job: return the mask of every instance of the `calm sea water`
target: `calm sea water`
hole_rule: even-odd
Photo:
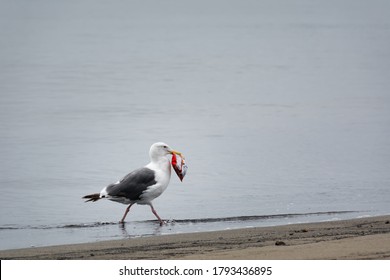
[[[390,4],[386,1],[343,0],[339,1],[240,1],[236,0],[158,1],[102,1],[0,0],[0,208],[0,249],[84,242],[152,235],[349,218],[390,213]],[[164,141],[186,155],[189,170],[182,184],[174,174],[166,192],[153,203],[161,216],[170,222],[159,228],[148,206],[134,206],[123,228],[117,224],[126,206],[112,202],[84,203],[81,197],[116,181],[130,171],[148,163],[149,146],[156,141]]]

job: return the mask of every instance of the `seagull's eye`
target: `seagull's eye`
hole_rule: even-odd
[[[166,149],[168,147],[165,145],[162,147]]]

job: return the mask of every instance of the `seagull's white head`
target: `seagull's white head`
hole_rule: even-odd
[[[170,154],[176,154],[181,155],[181,153],[172,149],[166,144],[162,142],[157,142],[152,145],[149,152],[150,157],[152,161],[157,160],[160,158]]]

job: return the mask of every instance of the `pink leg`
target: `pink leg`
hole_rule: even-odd
[[[161,227],[164,223],[165,222],[161,219],[152,205],[150,205],[152,212],[157,218],[159,220],[160,224]]]
[[[127,215],[130,210],[130,207],[134,204],[130,204],[126,209],[124,214],[120,222],[118,222],[123,224],[125,219]]]

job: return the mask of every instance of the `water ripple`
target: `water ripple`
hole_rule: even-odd
[[[230,217],[208,218],[186,219],[175,219],[167,221],[167,222],[172,224],[177,223],[183,224],[198,223],[207,223],[230,222],[237,222],[250,221],[263,220],[282,219],[298,217],[321,216],[342,214],[355,213],[357,211],[328,211],[326,212],[300,213],[279,214],[269,215],[261,215],[239,216]],[[95,222],[93,223],[89,223],[53,225],[4,225],[0,226],[0,231],[7,230],[35,229],[37,230],[60,229],[71,229],[92,228],[116,225],[119,223],[117,222]],[[137,221],[132,223],[155,223],[155,220],[147,220],[145,221]]]

